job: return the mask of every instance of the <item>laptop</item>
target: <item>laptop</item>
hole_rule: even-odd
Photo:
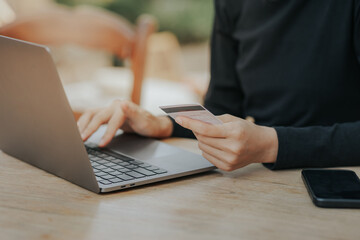
[[[96,193],[102,193],[125,189],[156,182],[212,170],[214,166],[201,156],[155,140],[134,135],[120,134],[105,148],[98,148],[96,142],[96,136],[101,136],[101,129],[88,141],[84,144],[81,138],[72,112],[48,47],[6,37],[0,35],[0,149],[4,152],[27,163],[39,168]]]

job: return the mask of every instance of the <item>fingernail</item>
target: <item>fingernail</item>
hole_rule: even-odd
[[[176,120],[175,121],[180,125],[182,125],[182,120],[178,117],[174,119]]]
[[[85,135],[83,132],[81,135],[82,140],[83,139],[84,140],[86,136]]]

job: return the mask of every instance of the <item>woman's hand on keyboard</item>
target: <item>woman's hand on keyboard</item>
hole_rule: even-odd
[[[116,131],[120,128],[126,132],[133,132],[143,136],[158,138],[162,138],[169,137],[173,130],[173,125],[169,118],[165,116],[155,116],[131,102],[127,101],[115,100],[111,105],[105,108],[92,109],[85,112],[78,121],[78,126],[83,140],[86,141],[102,124],[108,124],[106,131],[99,144],[100,148],[106,146],[112,139],[115,135]]]

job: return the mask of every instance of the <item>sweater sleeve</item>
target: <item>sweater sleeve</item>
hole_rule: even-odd
[[[278,136],[279,144],[278,155],[276,163],[272,164],[263,164],[271,170],[294,168],[315,167],[324,167],[351,166],[360,165],[360,121],[358,122],[337,124],[328,127],[318,126],[300,128],[292,127],[275,127]]]
[[[170,117],[169,118],[173,124],[173,131],[171,136],[174,137],[192,138],[195,138],[195,136],[192,131],[184,128],[175,122],[175,120]]]

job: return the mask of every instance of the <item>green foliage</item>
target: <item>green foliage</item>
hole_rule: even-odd
[[[150,14],[156,17],[159,23],[159,31],[172,31],[179,39],[183,43],[208,40],[211,30],[213,15],[213,0],[56,0],[57,2],[71,6],[75,6],[81,4],[92,4],[109,10],[119,14],[132,22],[135,22],[138,16],[144,13]]]

